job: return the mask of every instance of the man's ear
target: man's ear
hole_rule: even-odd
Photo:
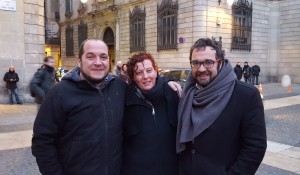
[[[78,67],[80,67],[81,63],[81,59],[78,58]]]

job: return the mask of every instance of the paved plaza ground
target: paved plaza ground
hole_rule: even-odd
[[[263,161],[256,174],[259,175],[293,175],[300,174],[300,91],[300,85],[292,85],[292,92],[288,94],[287,87],[282,87],[278,84],[268,84],[262,85],[263,89],[263,99],[264,103],[268,142],[268,148]],[[30,150],[33,123],[37,110],[37,106],[33,104],[15,105],[10,105],[2,104],[0,107],[0,175],[38,175],[40,174],[34,158],[31,154],[31,148]]]

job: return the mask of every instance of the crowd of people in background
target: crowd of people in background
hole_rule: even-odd
[[[252,67],[248,65],[248,62],[244,62],[244,64],[243,69],[241,66],[239,61],[234,68],[234,71],[236,75],[238,80],[242,80],[243,77],[245,79],[243,80],[247,83],[254,85],[258,85],[259,80],[258,79],[260,72],[260,67],[255,63]]]

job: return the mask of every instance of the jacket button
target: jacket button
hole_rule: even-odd
[[[196,151],[194,149],[190,151],[192,152],[190,153],[195,154]]]

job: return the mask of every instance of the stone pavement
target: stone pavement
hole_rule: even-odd
[[[300,174],[300,101],[300,85],[292,85],[292,93],[287,93],[287,88],[280,87],[279,84],[263,84],[263,91],[267,130],[268,142],[268,146],[266,154],[263,161],[256,174],[259,175],[293,175]],[[31,149],[30,149],[32,133],[32,126],[36,114],[37,106],[33,104],[27,104],[25,105],[0,105],[0,174],[17,175],[38,175],[40,174],[34,158],[31,154]]]

